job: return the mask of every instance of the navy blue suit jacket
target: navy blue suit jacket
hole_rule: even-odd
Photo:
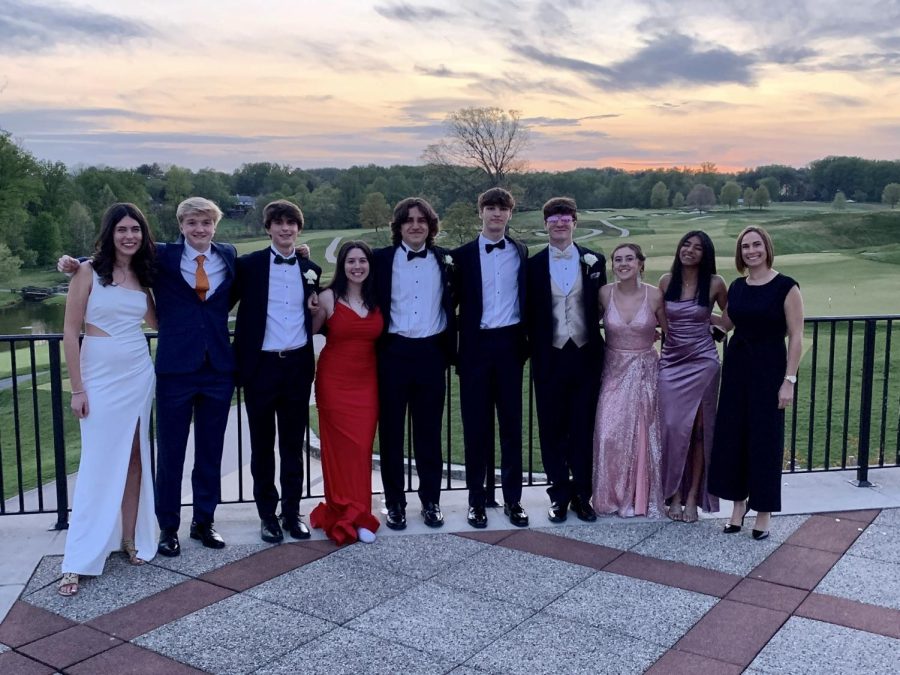
[[[156,372],[161,375],[190,373],[199,370],[207,361],[214,370],[225,373],[233,373],[235,365],[229,337],[228,314],[231,305],[231,288],[235,278],[235,265],[236,251],[233,245],[213,242],[210,246],[223,258],[225,265],[225,279],[205,301],[201,301],[196,292],[183,278],[180,266],[184,248],[184,243],[162,243],[157,245],[157,266],[153,288],[159,325],[156,359]]]
[[[235,324],[234,351],[237,363],[239,383],[245,384],[255,373],[265,334],[267,317],[271,246],[261,250],[240,256],[237,260],[237,282],[234,287],[233,298],[240,301]],[[318,292],[321,267],[298,255],[298,263],[295,268],[303,281],[304,299],[308,300],[310,292]],[[310,313],[305,301],[303,308],[308,345],[312,344]],[[308,270],[313,270],[317,276],[315,282],[311,282],[304,276]],[[309,367],[314,368],[314,357],[312,349],[308,350]]]

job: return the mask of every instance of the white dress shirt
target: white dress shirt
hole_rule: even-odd
[[[494,248],[490,254],[486,252],[486,245],[495,243],[480,234],[478,240],[482,278],[482,311],[480,327],[484,329],[498,328],[520,323],[520,313],[518,287],[518,276],[520,264],[519,254],[514,244],[507,239],[504,249]]]
[[[212,295],[225,279],[226,275],[226,265],[224,260],[211,245],[206,252],[198,251],[185,241],[180,264],[180,270],[183,277],[191,288],[196,288],[196,274],[197,266],[196,257],[200,255],[206,255],[203,267],[207,275],[209,283],[209,289],[206,294],[207,299]]]
[[[409,338],[423,338],[433,336],[445,330],[447,322],[442,303],[442,289],[440,271],[434,251],[428,250],[425,258],[408,259],[407,253],[410,249],[402,244],[396,248],[392,264],[391,303],[391,314],[388,332]]]
[[[580,263],[578,250],[574,243],[569,245],[563,252],[551,245],[548,247],[549,269],[550,275],[565,295],[569,294],[575,282]]]
[[[266,325],[262,347],[262,351],[279,351],[295,349],[306,345],[307,339],[304,310],[305,298],[303,279],[298,262],[292,265],[286,264],[275,264],[275,255],[282,255],[271,246],[269,270],[268,299],[266,317]]]

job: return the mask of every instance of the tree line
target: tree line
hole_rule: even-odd
[[[89,253],[103,212],[112,201],[133,201],[148,215],[156,236],[163,241],[177,237],[175,206],[189,195],[201,195],[219,203],[230,219],[229,237],[261,235],[260,213],[263,205],[274,198],[289,198],[302,205],[309,229],[379,227],[387,224],[393,203],[413,194],[428,198],[442,214],[456,221],[474,213],[475,195],[496,183],[496,177],[477,169],[437,162],[416,166],[356,166],[346,169],[329,168],[305,169],[269,162],[246,163],[230,173],[209,169],[194,170],[152,163],[128,169],[101,166],[67,167],[62,163],[37,159],[0,130],[0,278],[9,277],[21,267],[50,266],[61,252]],[[583,168],[562,172],[521,171],[504,174],[502,183],[515,194],[520,210],[538,209],[551,196],[573,196],[581,209],[691,207],[706,210],[717,204],[731,209],[740,205],[764,208],[774,201],[832,201],[838,192],[855,201],[884,201],[894,207],[900,200],[900,161],[869,160],[853,157],[826,157],[801,168],[773,164],[737,172],[719,171],[715,164],[628,172],[614,168]]]

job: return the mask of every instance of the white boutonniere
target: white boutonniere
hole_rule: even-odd
[[[318,277],[314,269],[309,269],[303,275],[309,285],[315,285]]]
[[[582,256],[582,260],[584,264],[590,267],[594,266],[598,261],[597,256],[591,253],[587,253]]]
[[[445,266],[449,268],[453,266],[454,262],[452,256],[448,254],[445,254],[443,258],[443,262]]]

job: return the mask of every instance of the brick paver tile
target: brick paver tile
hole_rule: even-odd
[[[814,515],[808,519],[786,540],[787,544],[828,551],[841,554],[845,553],[865,529],[866,525],[860,521],[828,516]]]
[[[675,649],[692,653],[744,667],[750,664],[759,652],[779,629],[789,617],[788,613],[725,600],[723,600],[714,607],[675,645]]]
[[[646,675],[696,675],[700,674],[707,675],[740,675],[743,669],[741,666],[716,660],[695,654],[672,649],[667,651],[653,666],[646,671]]]
[[[641,579],[718,597],[723,597],[740,582],[741,577],[718,571],[673,561],[663,560],[628,552],[610,563],[603,571],[610,572]]]
[[[33,660],[16,652],[10,651],[0,654],[0,673],[12,675],[44,675],[54,673],[56,669]]]
[[[106,634],[83,625],[77,625],[19,648],[23,654],[59,669],[62,669],[108,650],[123,642]]]
[[[791,613],[799,606],[808,595],[807,591],[754,579],[744,579],[725,597],[730,600],[781,611]]]
[[[296,544],[282,544],[265,550],[200,576],[201,580],[237,591],[242,591],[262,583],[327,555],[325,547]]]
[[[814,588],[840,558],[839,554],[809,548],[783,544],[749,574],[748,577],[786,586],[809,590]]]
[[[0,642],[14,648],[64,630],[76,624],[65,618],[22,601],[17,601],[10,610],[0,626]]]
[[[622,555],[622,551],[604,546],[531,530],[519,530],[502,540],[499,545],[505,547],[597,569],[603,569],[612,561]]]
[[[100,673],[126,673],[130,675],[196,675],[204,672],[173,660],[154,652],[129,643],[125,643],[121,645],[73,666],[65,671],[70,675],[96,675]]]
[[[794,613],[799,616],[900,639],[900,611],[893,609],[867,604],[844,598],[812,593]]]

